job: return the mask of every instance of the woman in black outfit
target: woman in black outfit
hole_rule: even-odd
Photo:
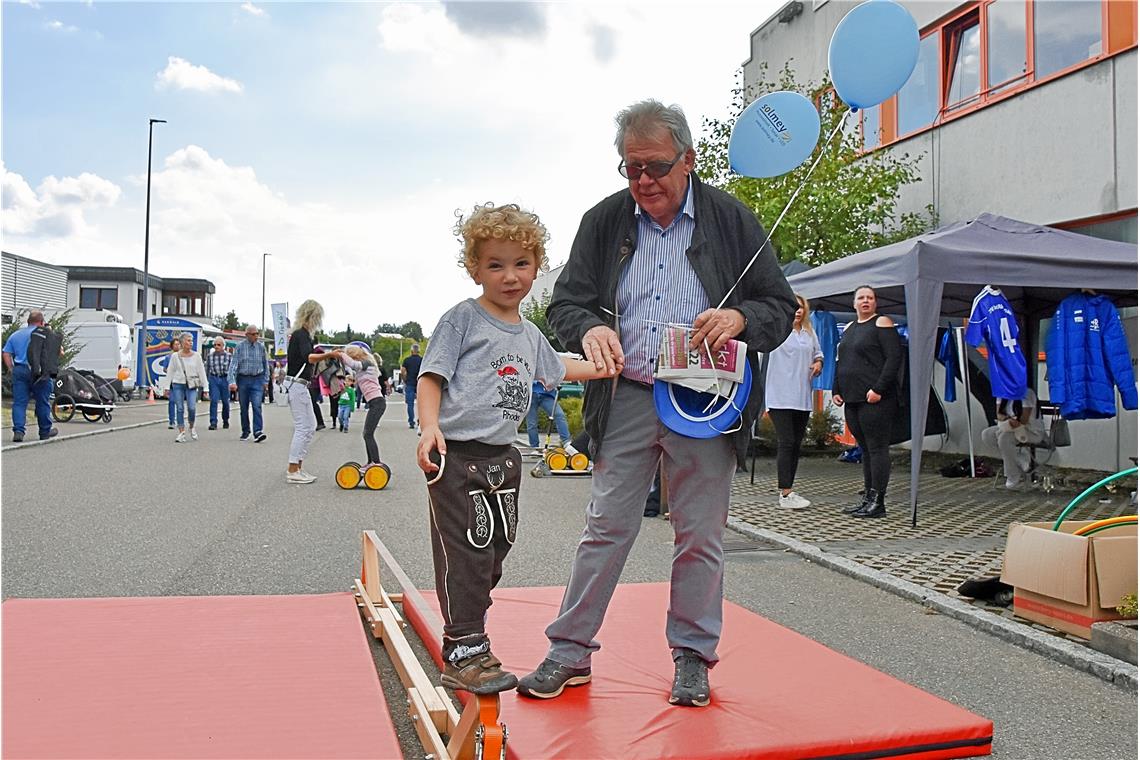
[[[877,315],[877,302],[874,290],[868,286],[862,286],[855,291],[854,305],[857,319],[846,327],[839,345],[832,399],[836,405],[845,407],[845,421],[863,451],[864,494],[861,501],[842,510],[856,517],[876,518],[885,516],[885,496],[890,474],[889,443],[893,416],[899,413],[897,377],[901,356],[900,340],[894,324],[889,317]]]

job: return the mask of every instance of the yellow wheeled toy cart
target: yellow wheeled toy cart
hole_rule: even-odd
[[[336,471],[335,480],[338,486],[345,490],[351,490],[357,488],[362,482],[367,489],[376,491],[384,489],[389,483],[391,478],[391,470],[386,464],[376,463],[364,465],[350,461],[340,466]]]
[[[561,446],[547,447],[541,454],[541,458],[531,471],[532,477],[543,477],[547,475],[588,475],[592,469],[592,464],[586,454],[580,451],[575,451],[571,453]]]

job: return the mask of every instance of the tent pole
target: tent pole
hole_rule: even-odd
[[[954,327],[954,333],[956,338],[955,342],[958,350],[959,364],[962,371],[966,409],[968,444],[970,468],[970,477],[975,478],[975,454],[972,433],[972,424],[971,401],[968,367],[966,363],[966,354],[964,338],[964,331],[962,327]]]

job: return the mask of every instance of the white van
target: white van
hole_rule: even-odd
[[[82,347],[71,363],[73,368],[91,370],[108,380],[116,380],[120,368],[126,368],[132,375],[122,382],[125,389],[130,389],[134,387],[131,328],[120,321],[78,323],[69,325],[74,331],[72,340]]]

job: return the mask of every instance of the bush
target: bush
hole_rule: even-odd
[[[818,448],[824,448],[835,442],[836,437],[842,432],[842,424],[831,415],[831,406],[826,406],[824,409],[812,412],[809,418],[806,434],[806,438]]]
[[[1116,607],[1117,612],[1125,618],[1132,619],[1137,618],[1138,612],[1138,600],[1136,594],[1128,594],[1122,597],[1121,603]]]

